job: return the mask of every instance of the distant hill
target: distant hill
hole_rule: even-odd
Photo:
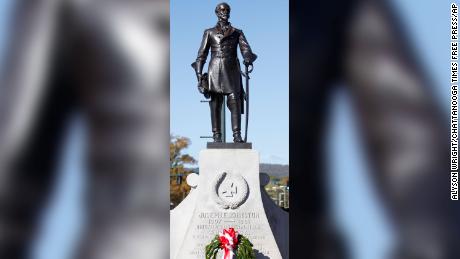
[[[271,164],[261,163],[259,168],[260,172],[266,173],[271,176],[280,177],[290,176],[289,175],[289,165],[275,164]],[[192,168],[188,168],[197,173],[200,172],[198,171],[200,170],[196,167]]]
[[[269,164],[261,163],[260,166],[260,172],[266,173],[271,176],[281,177],[288,176],[289,176],[289,165],[275,164]]]

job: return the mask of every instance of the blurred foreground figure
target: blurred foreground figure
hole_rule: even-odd
[[[76,112],[80,112],[86,120],[88,148],[87,153],[88,181],[86,185],[87,209],[86,226],[78,257],[82,259],[147,259],[169,257],[169,182],[168,169],[169,113],[169,1],[48,0],[15,0],[13,4],[13,11],[7,43],[6,55],[0,75],[0,259],[28,258],[30,244],[37,229],[38,218],[46,202],[55,177],[55,171],[66,126]]]
[[[459,206],[450,201],[449,145],[448,141],[447,118],[443,118],[439,107],[434,104],[433,96],[430,91],[431,84],[415,59],[393,12],[386,1],[338,1],[290,1],[290,140],[290,180],[293,193],[290,205],[291,221],[290,254],[292,258],[336,259],[349,258],[346,251],[346,244],[336,232],[332,223],[326,185],[327,179],[324,166],[328,161],[325,157],[324,143],[329,102],[335,85],[344,85],[350,92],[359,120],[369,160],[373,168],[375,184],[392,221],[397,237],[397,246],[389,258],[396,259],[460,259],[460,220]]]

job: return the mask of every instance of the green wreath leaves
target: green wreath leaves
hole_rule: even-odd
[[[219,250],[220,248],[221,250],[221,245],[220,240],[218,235],[216,235],[214,239],[206,246],[205,255],[205,259],[216,259],[216,256]]]
[[[235,253],[238,259],[255,259],[255,253],[253,249],[253,245],[249,240],[249,239],[242,235],[239,235],[238,238],[238,245]]]
[[[243,235],[239,234],[238,237],[238,243],[235,252],[237,259],[255,259],[255,253],[253,249],[253,245],[249,240],[248,238]],[[221,248],[222,250],[221,243],[219,237],[219,235],[216,235],[212,241],[206,246],[205,251],[205,259],[216,259],[217,253],[218,253]]]

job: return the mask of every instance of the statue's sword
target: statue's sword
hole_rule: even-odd
[[[246,103],[246,107],[245,126],[245,131],[244,142],[247,142],[248,131],[249,113],[249,79],[250,79],[249,75],[252,71],[253,70],[253,66],[251,65],[246,65],[245,68],[245,73],[243,74],[246,80],[246,91],[245,95]],[[250,70],[249,68],[250,66]]]

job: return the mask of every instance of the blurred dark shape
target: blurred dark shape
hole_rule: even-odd
[[[420,62],[416,60],[394,11],[387,1],[338,1],[290,1],[290,186],[293,193],[290,203],[291,226],[290,251],[291,258],[340,259],[349,258],[346,242],[333,225],[327,191],[327,179],[324,166],[328,161],[325,155],[324,144],[328,111],[335,86],[344,84],[349,91],[360,120],[361,132],[366,145],[368,157],[373,170],[376,186],[392,221],[397,237],[398,246],[390,258],[397,259],[460,259],[460,247],[459,206],[450,201],[449,145],[448,140],[447,119],[435,103],[430,88],[432,84],[421,68]]]
[[[38,220],[55,179],[56,164],[61,154],[61,146],[67,124],[76,112],[82,113],[86,121],[88,147],[87,154],[88,181],[86,185],[87,224],[77,257],[82,259],[153,258],[169,258],[169,219],[168,168],[169,104],[169,1],[63,0],[18,0],[13,2],[13,14],[9,25],[10,33],[7,37],[6,55],[0,75],[0,259],[28,258],[30,244],[35,236]]]

